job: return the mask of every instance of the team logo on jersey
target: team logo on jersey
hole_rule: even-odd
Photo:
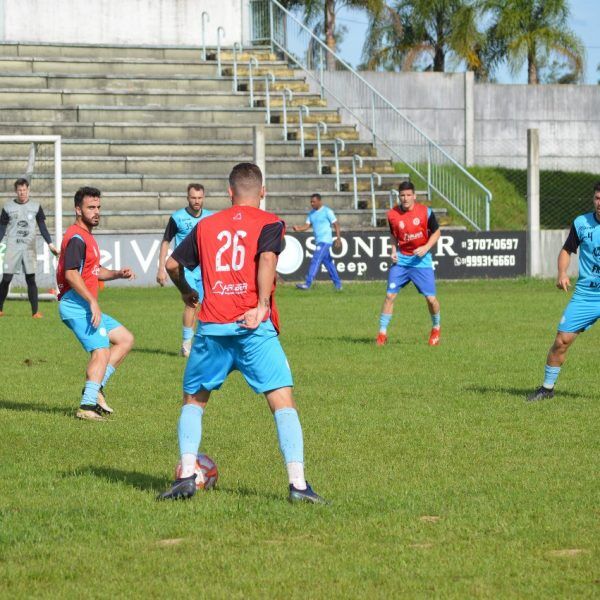
[[[248,284],[246,283],[224,284],[220,279],[214,285],[212,289],[212,293],[219,295],[241,295],[246,293],[248,289]]]
[[[420,225],[420,219],[417,217],[413,219],[413,224],[416,226]]]
[[[24,220],[21,220],[17,222],[17,227],[24,228],[28,227],[28,222]]]
[[[399,224],[400,229],[404,229],[405,228],[405,224],[404,221],[400,221]]]
[[[233,220],[240,221],[238,220],[242,220],[242,214],[241,212],[237,212],[233,217]]]
[[[92,275],[97,276],[99,275],[99,271],[100,267],[101,266],[97,265],[91,270]]]

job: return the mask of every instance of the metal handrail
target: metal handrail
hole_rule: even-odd
[[[271,120],[270,98],[269,81],[270,80],[275,84],[276,79],[274,74],[269,71],[265,76],[265,82],[266,104],[266,111],[265,120],[267,124],[270,124]]]
[[[338,141],[341,147],[341,151],[345,151],[345,142],[342,138],[336,137],[334,140],[334,152],[336,175],[336,191],[340,191],[341,187],[340,176],[339,156],[338,145]]]
[[[289,94],[289,100],[292,101],[293,97],[293,91],[289,88],[286,87],[282,92],[282,97],[283,103],[282,101],[283,119],[283,139],[287,142],[288,136],[287,111],[287,98]]]
[[[490,191],[401,112],[337,54],[333,51],[296,17],[276,0],[267,0],[269,3],[271,28],[269,34],[272,46],[286,55],[290,61],[296,64],[323,89],[362,126],[371,133],[373,145],[381,145],[397,160],[404,162],[412,171],[428,183],[430,190],[434,191],[447,202],[472,225],[479,230],[483,227],[489,230],[490,220],[490,204],[493,196]],[[322,67],[324,60],[320,60],[319,77],[315,76],[308,64],[304,64],[306,53],[293,51],[287,47],[288,31],[289,27],[279,27],[274,36],[273,21],[273,6],[307,35],[319,50],[319,55],[332,55],[338,65],[351,73],[352,77],[370,92],[371,99],[370,120],[365,118],[346,104],[342,98],[326,85]],[[413,162],[405,156],[384,137],[385,132],[378,132],[376,116],[377,111],[376,102],[380,108],[390,111],[408,127],[420,144],[426,145],[430,155],[433,149],[446,165],[456,170],[485,197],[485,223],[476,222],[476,217],[468,215],[451,195],[458,195],[456,191],[460,182],[456,177],[453,178],[446,167],[434,172],[434,165],[430,159],[426,161],[426,167],[418,160]],[[464,190],[465,194],[471,195],[470,190]]]
[[[305,147],[304,130],[303,117],[303,113],[306,112],[306,116],[310,116],[310,110],[308,106],[304,105],[299,105],[299,118],[300,140],[300,154],[303,159],[305,156]]]
[[[357,210],[358,208],[358,187],[357,182],[358,184],[356,169],[357,160],[361,168],[363,167],[363,159],[359,154],[354,154],[352,158],[352,165],[353,187],[354,205],[354,209]]]
[[[217,29],[217,74],[220,78],[222,74],[221,67],[221,33],[223,38],[226,37],[224,28],[220,25]]]
[[[238,84],[237,63],[237,51],[242,52],[242,45],[238,42],[233,43],[233,92],[238,94]]]
[[[391,189],[389,192],[389,196],[390,208],[392,208],[399,203],[399,191],[395,189]]]
[[[258,69],[259,65],[259,60],[255,57],[251,57],[248,62],[249,76],[249,87],[250,97],[249,101],[250,103],[250,107],[254,107],[254,84],[252,70],[253,63]]]
[[[210,16],[207,11],[203,11],[201,15],[201,28],[202,50],[202,60],[206,62],[207,56],[206,50],[205,31],[206,28],[205,23],[205,17],[207,22],[210,22]]]
[[[382,179],[380,175],[376,172],[372,172],[370,178],[371,195],[372,207],[372,226],[376,227],[377,224],[376,219],[376,198],[374,181],[376,177],[380,187],[382,184]]]
[[[318,174],[321,175],[323,174],[322,156],[321,139],[320,132],[323,127],[323,133],[326,134],[327,132],[327,124],[323,121],[319,121],[316,125],[316,138],[317,142],[318,164]]]

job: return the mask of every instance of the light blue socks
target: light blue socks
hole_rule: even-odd
[[[553,389],[554,386],[558,378],[561,368],[562,367],[553,367],[546,365],[544,371],[545,375],[544,379],[543,386],[548,389]]]
[[[291,463],[303,463],[304,461],[302,428],[300,422],[297,411],[292,408],[285,408],[274,411],[274,418],[277,430],[280,449],[286,464]]]
[[[440,314],[439,312],[435,314],[433,314],[431,315],[432,327],[435,328],[439,328],[440,326]]]
[[[182,330],[182,338],[184,342],[189,340],[193,338],[194,334],[194,330],[192,326],[192,328],[187,327],[183,327]]]
[[[116,368],[109,364],[108,363],[105,373],[104,377],[101,384],[101,387],[104,387],[107,383],[110,378],[113,374],[115,372]]]
[[[97,402],[98,393],[100,388],[101,387],[99,383],[91,381],[86,381],[81,401],[81,406],[96,406]]]
[[[387,328],[392,318],[392,314],[389,314],[381,313],[380,318],[380,322],[379,331],[382,333],[387,333]]]
[[[202,431],[202,423],[203,409],[197,405],[187,404],[182,407],[178,425],[178,437],[180,454],[192,454],[196,456],[200,447]]]

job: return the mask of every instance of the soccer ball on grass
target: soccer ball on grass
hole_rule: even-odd
[[[197,489],[209,490],[215,488],[218,478],[218,471],[216,463],[211,458],[205,454],[198,454],[196,461],[196,466],[195,470],[196,476],[196,485]],[[180,478],[181,470],[181,462],[179,462],[176,467],[175,476],[176,479]]]

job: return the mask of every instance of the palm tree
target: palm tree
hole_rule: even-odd
[[[580,78],[583,71],[585,51],[581,41],[568,26],[569,9],[568,0],[488,0],[487,7],[494,17],[495,23],[494,28],[496,37],[503,42],[506,52],[506,58],[513,73],[518,72],[525,63],[527,64],[528,84],[536,84],[540,81],[539,70],[551,53],[567,60],[576,79]]]
[[[296,7],[302,7],[304,12],[304,20],[307,26],[310,26],[314,32],[318,32],[322,31],[324,34],[324,42],[331,52],[326,52],[326,68],[329,70],[335,70],[336,66],[333,54],[336,50],[337,44],[341,33],[336,24],[337,11],[344,6],[348,7],[365,9],[368,13],[375,12],[379,12],[382,8],[383,4],[383,0],[289,0],[287,4]]]
[[[390,6],[386,6],[371,17],[368,36],[363,49],[366,68],[383,68],[389,70],[411,70],[423,59],[429,61],[426,69],[441,72],[445,70],[448,57],[452,56],[466,63],[468,69],[475,71],[479,79],[484,79],[491,72],[488,42],[485,35],[477,25],[483,9],[482,0],[397,0]]]

